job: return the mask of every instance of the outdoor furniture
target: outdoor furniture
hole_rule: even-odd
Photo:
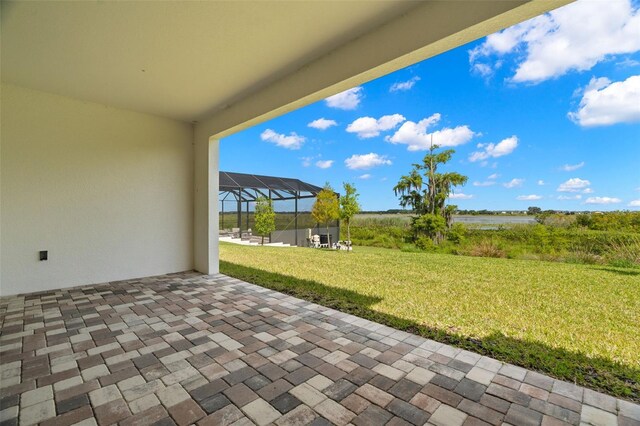
[[[311,237],[311,247],[314,248],[319,248],[321,247],[320,240],[320,236],[316,234]]]
[[[345,241],[339,241],[336,247],[336,248],[340,250],[344,250],[348,251],[352,250],[352,246],[351,241],[347,240],[343,240]]]

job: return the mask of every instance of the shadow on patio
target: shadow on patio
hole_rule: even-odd
[[[347,313],[364,318],[443,343],[451,345],[532,370],[551,375],[561,380],[572,382],[603,392],[638,402],[640,398],[640,369],[636,368],[601,357],[588,357],[583,353],[569,351],[535,341],[518,339],[507,336],[498,331],[481,338],[462,335],[448,330],[431,326],[377,311],[371,307],[382,299],[334,287],[330,287],[317,282],[265,271],[221,260],[220,265],[221,272],[240,279]],[[611,272],[622,273],[611,268]]]

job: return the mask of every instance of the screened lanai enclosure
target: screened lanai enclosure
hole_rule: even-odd
[[[272,200],[273,205],[276,216],[276,230],[269,235],[266,241],[273,243],[281,243],[299,246],[308,246],[310,237],[315,234],[320,235],[321,244],[327,241],[327,232],[326,225],[316,223],[311,216],[311,210],[317,195],[323,188],[297,179],[220,171],[219,176],[219,225],[220,235],[257,241],[261,239],[253,230],[255,221],[254,217],[255,205],[257,198],[264,197]],[[339,240],[339,220],[329,225],[330,242],[334,243]]]

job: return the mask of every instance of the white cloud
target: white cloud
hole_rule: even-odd
[[[577,178],[572,178],[561,184],[559,186],[557,189],[558,192],[581,192],[588,193],[584,191],[590,191],[589,185],[591,185],[590,181]]]
[[[472,66],[472,70],[476,73],[483,77],[487,77],[491,76],[494,72],[494,70],[490,65],[483,63],[473,63]]]
[[[461,193],[451,193],[448,198],[453,199],[470,199],[474,197],[473,195]]]
[[[448,147],[461,145],[470,141],[476,134],[466,125],[458,126],[454,128],[443,128],[428,134],[427,130],[438,123],[441,118],[441,114],[436,113],[422,120],[417,123],[412,121],[405,121],[393,136],[388,136],[384,139],[394,144],[404,144],[408,145],[408,150],[413,151],[428,150],[431,146],[431,140],[435,146]]]
[[[494,181],[474,181],[473,184],[473,186],[480,187],[486,187],[495,185],[497,183]]]
[[[626,58],[621,61],[617,62],[616,65],[622,67],[635,67],[640,65],[640,61],[631,59],[630,58]]]
[[[517,200],[524,201],[533,201],[542,199],[543,197],[539,195],[531,194],[533,195],[521,195],[516,197]]]
[[[336,120],[331,120],[323,118],[320,118],[308,123],[308,127],[309,127],[321,130],[325,130],[330,127],[338,125],[337,124]]]
[[[538,179],[537,184],[541,186],[545,185],[545,184],[544,180],[539,180]]]
[[[261,133],[261,140],[276,144],[278,146],[293,150],[300,149],[306,138],[302,136],[298,135],[294,132],[292,132],[288,135],[282,134],[277,133],[271,129],[267,129]]]
[[[495,62],[495,63],[491,65],[485,63],[475,62],[477,63],[472,63],[471,70],[482,77],[486,80],[492,77],[497,69],[501,68],[504,63],[504,61],[500,59]]]
[[[516,178],[515,178],[508,182],[503,184],[503,186],[510,189],[513,188],[520,187],[524,183],[524,179]]]
[[[619,82],[612,82],[608,79],[603,77],[598,79],[592,78],[589,84],[585,89],[577,111],[567,113],[570,119],[581,126],[586,127],[611,125],[618,123],[630,123],[640,121],[640,74]]]
[[[633,200],[627,205],[630,207],[640,207],[640,199],[635,199],[637,200]]]
[[[353,155],[345,160],[345,165],[350,169],[354,170],[365,169],[369,169],[377,166],[386,165],[391,165],[392,163],[386,156],[382,156],[373,152],[368,154],[358,155]]]
[[[485,42],[469,52],[469,59],[473,70],[483,75],[490,74],[496,66],[491,64],[493,57],[501,57],[507,54],[516,53],[518,62],[517,68],[511,80],[515,82],[539,82],[560,76],[572,70],[585,71],[613,55],[633,53],[640,50],[640,14],[638,9],[634,9],[630,0],[591,1],[579,0],[579,1],[511,27],[487,37]]]
[[[387,131],[393,129],[405,120],[405,117],[399,114],[395,114],[391,115],[386,115],[377,119],[370,117],[360,117],[347,126],[346,131],[350,133],[356,133],[359,138],[369,138],[377,136],[383,131]]]
[[[606,197],[590,197],[585,200],[586,205],[587,204],[613,204],[620,203],[622,200],[618,198]]]
[[[561,195],[556,198],[559,200],[578,200],[582,198],[582,195],[578,194],[575,194],[577,195],[571,196]]]
[[[360,103],[363,97],[363,88],[359,86],[354,88],[353,88],[329,97],[325,99],[327,106],[334,108],[346,110],[352,110],[356,108]]]
[[[308,157],[303,157],[299,158],[302,160],[302,165],[303,167],[307,167],[311,166],[313,159],[313,157],[307,156]]]
[[[366,180],[372,178],[372,175],[370,174],[363,174],[358,177],[359,179]]]
[[[327,169],[331,167],[332,166],[334,161],[332,160],[320,160],[315,163],[315,164],[318,168],[325,169]]]
[[[409,90],[414,86],[416,82],[420,81],[420,77],[416,76],[415,76],[410,79],[406,81],[394,83],[390,88],[389,90],[390,92],[405,91]]]
[[[563,171],[574,171],[581,168],[585,165],[585,162],[580,162],[580,163],[572,165],[567,164],[563,165],[560,169]]]
[[[486,178],[490,180],[494,179],[497,179],[500,175],[497,173],[495,173],[490,175]]]
[[[473,162],[482,160],[486,160],[489,158],[495,158],[510,154],[515,150],[518,145],[518,139],[515,135],[511,137],[507,138],[496,144],[492,143],[486,144],[479,144],[476,146],[482,150],[474,152],[469,156],[469,161]]]

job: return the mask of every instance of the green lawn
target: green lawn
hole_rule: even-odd
[[[640,270],[546,262],[456,256],[443,254],[413,253],[359,246],[353,253],[299,248],[252,247],[229,244],[220,244],[221,272],[242,279],[454,345],[628,399],[640,401]]]

